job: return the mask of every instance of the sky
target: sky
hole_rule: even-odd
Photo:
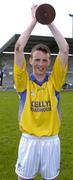
[[[0,48],[13,36],[16,34],[20,34],[25,30],[32,18],[31,13],[31,8],[33,4],[37,4],[39,5],[45,3],[52,5],[55,9],[56,13],[56,16],[54,20],[54,23],[58,28],[60,30],[64,37],[72,37],[72,26],[73,18],[69,16],[69,14],[73,14],[73,0],[0,0]],[[37,24],[33,31],[31,35],[51,36],[53,35],[51,33],[47,26],[43,25],[42,25],[39,23],[37,23]]]

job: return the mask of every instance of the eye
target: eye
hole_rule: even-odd
[[[48,60],[47,59],[43,59],[43,62],[48,62]]]
[[[41,60],[37,58],[33,60],[36,62],[39,62]]]

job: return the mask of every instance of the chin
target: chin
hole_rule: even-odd
[[[39,75],[45,75],[41,72],[39,73],[37,74]]]

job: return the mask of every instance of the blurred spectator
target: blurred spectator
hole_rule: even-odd
[[[4,70],[0,69],[0,86],[2,86],[3,80],[3,71]]]

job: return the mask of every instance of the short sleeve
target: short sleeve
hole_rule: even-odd
[[[16,88],[17,92],[23,92],[26,88],[27,84],[27,80],[28,74],[26,70],[26,61],[21,69],[17,64],[14,64],[14,81]]]
[[[61,62],[59,56],[57,56],[55,63],[53,67],[53,69],[51,75],[51,79],[53,83],[54,87],[57,91],[60,91],[62,87],[62,86],[64,83],[66,76],[68,68],[68,66],[67,64],[65,68],[62,67]]]

